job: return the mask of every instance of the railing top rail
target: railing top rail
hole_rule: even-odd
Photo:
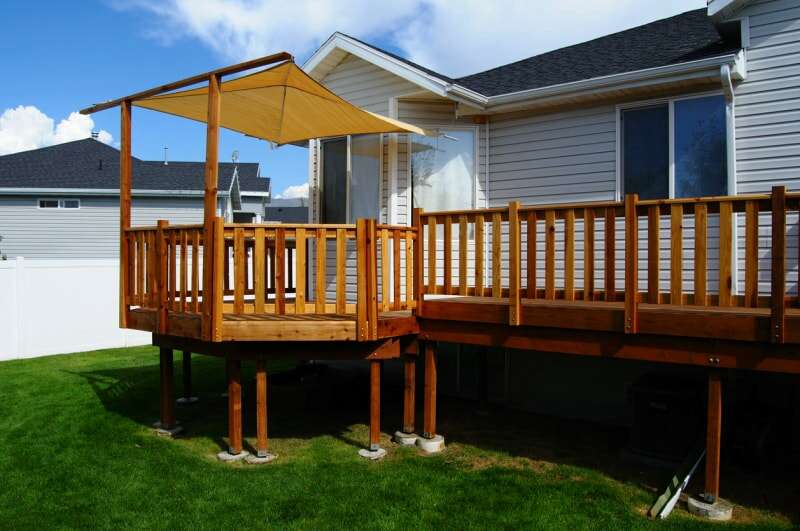
[[[393,230],[401,230],[409,232],[417,232],[417,228],[412,226],[399,225],[383,224],[379,224],[375,226],[377,230],[382,230],[384,229],[392,231]]]
[[[293,224],[275,222],[251,223],[237,223],[227,222],[223,225],[227,228],[266,228],[270,229],[281,228],[291,230],[298,228],[305,229],[341,229],[356,230],[356,224],[331,224],[309,223],[291,223]]]

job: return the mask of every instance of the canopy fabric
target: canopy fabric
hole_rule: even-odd
[[[352,105],[320,84],[290,61],[259,72],[221,83],[221,98],[220,126],[279,144],[294,143],[310,139],[372,133],[406,133],[429,134],[421,128],[369,112]],[[207,104],[208,86],[135,100],[134,105],[203,122],[207,122]]]

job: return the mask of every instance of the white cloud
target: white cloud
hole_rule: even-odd
[[[67,118],[63,119],[56,125],[54,120],[42,112],[35,106],[19,106],[7,109],[0,116],[0,155],[23,151],[90,137],[95,124],[91,117],[72,112]],[[101,129],[98,138],[101,142],[111,143],[114,137],[108,132]]]
[[[157,15],[149,34],[167,43],[179,38],[197,38],[227,60],[240,60],[283,50],[293,53],[301,61],[332,33],[338,30],[371,42],[387,43],[401,50],[409,59],[450,76],[465,75],[696,8],[705,7],[705,0],[562,0],[556,2],[540,0],[501,0],[490,2],[483,0],[399,0],[381,3],[379,10],[371,0],[291,0],[116,0],[116,6],[131,9],[143,9]]]
[[[284,191],[280,193],[275,197],[278,199],[288,199],[303,198],[307,198],[309,194],[309,183],[305,183],[300,185],[291,185],[284,189]]]

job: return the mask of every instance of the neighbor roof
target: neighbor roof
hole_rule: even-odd
[[[740,39],[726,40],[708,16],[705,8],[701,8],[578,44],[552,51],[481,72],[458,78],[452,78],[428,69],[384,49],[359,41],[366,45],[425,73],[436,77],[446,82],[461,86],[485,96],[494,96],[617,74],[664,66],[737,52],[741,47]]]
[[[0,188],[95,189],[119,189],[119,150],[92,138],[88,138],[23,152],[0,156]],[[147,161],[132,157],[132,189],[137,190],[200,191],[204,190],[204,162],[170,162],[165,165],[163,161]],[[253,192],[269,192],[269,179],[259,177],[258,163],[238,163],[239,188],[242,193]],[[229,191],[234,171],[234,163],[219,163],[219,190]]]

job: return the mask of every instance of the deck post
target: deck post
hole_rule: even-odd
[[[226,360],[228,365],[228,400],[229,434],[229,446],[228,453],[231,455],[240,455],[242,452],[242,422],[241,367],[241,360],[228,357]]]
[[[413,297],[416,302],[416,306],[413,311],[414,315],[421,316],[423,303],[423,280],[424,258],[424,228],[421,222],[421,218],[423,211],[420,207],[412,209],[412,224],[416,231],[416,241],[414,245],[413,264]]]
[[[268,457],[268,440],[267,421],[268,417],[267,406],[267,387],[268,383],[267,379],[266,364],[263,358],[257,360],[256,375],[257,399],[257,441],[256,448],[258,458],[264,458]]]
[[[198,401],[198,397],[193,396],[192,379],[192,353],[189,351],[182,351],[182,367],[183,389],[183,396],[177,400],[178,404],[186,405],[194,403]]]
[[[120,105],[121,114],[120,151],[120,270],[119,298],[120,304],[119,324],[120,328],[127,328],[127,317],[129,301],[127,296],[130,292],[130,263],[129,248],[126,231],[131,225],[131,181],[132,165],[131,142],[131,114],[132,106],[130,100],[123,100]]]
[[[425,341],[423,344],[421,341],[420,347],[424,353],[425,363],[424,388],[423,421],[423,436],[417,440],[418,446],[423,450],[429,453],[441,452],[444,448],[444,438],[436,434],[437,382],[437,365],[435,343],[431,341]]]
[[[370,432],[369,449],[374,452],[380,449],[380,410],[381,394],[380,390],[381,382],[381,368],[382,362],[379,360],[370,360]]]
[[[772,216],[772,239],[771,296],[771,337],[773,343],[784,344],[785,326],[786,258],[785,254],[786,248],[786,186],[774,186],[772,190],[771,202]]]
[[[520,202],[516,201],[511,201],[508,207],[509,233],[509,325],[516,326],[520,324],[521,304],[521,223],[519,217]]]
[[[626,334],[633,334],[638,333],[638,215],[637,210],[638,194],[626,194],[624,202],[625,214],[625,298],[624,306],[625,312],[624,330]]]
[[[208,78],[208,92],[206,153],[204,180],[204,205],[203,254],[205,258],[203,262],[203,295],[202,334],[206,340],[213,341],[213,329],[212,322],[214,299],[213,295],[214,279],[214,228],[217,206],[219,129],[221,98],[221,74],[211,74]]]
[[[160,420],[157,426],[160,433],[172,435],[176,424],[174,410],[174,401],[173,396],[174,388],[173,375],[174,377],[173,356],[173,352],[171,348],[161,347],[159,351],[160,373]]]
[[[406,354],[403,359],[404,365],[404,403],[403,426],[403,432],[407,434],[414,434],[415,426],[415,410],[416,406],[415,402],[416,394],[416,356]]]
[[[706,441],[706,460],[704,500],[708,503],[714,503],[719,496],[720,460],[720,451],[722,420],[722,391],[721,374],[719,369],[711,369],[708,374],[707,436]]]
[[[156,243],[155,242],[156,251],[156,279],[157,309],[157,329],[159,334],[167,334],[168,329],[168,253],[166,237],[163,230],[169,226],[169,222],[165,220],[157,220]]]

